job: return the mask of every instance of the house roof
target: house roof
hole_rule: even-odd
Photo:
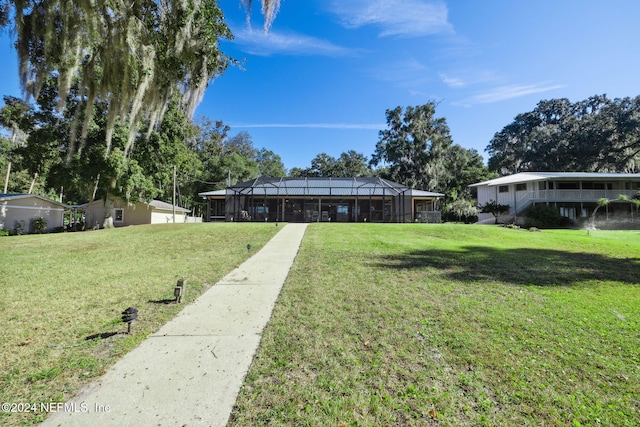
[[[215,196],[222,196],[231,195],[234,193],[230,190],[226,189],[220,189],[222,190],[217,190],[206,192],[199,193],[200,197]]]
[[[171,211],[173,210],[173,205],[169,203],[164,202],[157,200],[153,200],[148,203],[142,202],[138,202],[148,206],[154,209],[160,210]],[[183,208],[176,205],[174,209],[178,212],[184,212],[186,213],[191,212],[189,209]],[[85,209],[91,204],[89,203],[85,203],[84,204],[73,206],[76,208],[81,209]],[[91,203],[94,203],[103,199],[95,200]]]
[[[7,201],[21,199],[30,198],[34,198],[42,200],[52,204],[60,206],[66,209],[72,208],[69,205],[50,199],[46,197],[35,194],[0,194],[0,201]]]
[[[217,190],[209,192],[199,193],[200,196],[254,195],[273,196],[384,196],[392,196],[402,194],[420,197],[442,197],[443,194],[413,189],[401,184],[381,178],[364,177],[352,178],[318,177],[294,178],[282,178],[260,177],[249,181],[238,183],[224,190]]]
[[[148,203],[148,205],[156,209],[161,210],[167,210],[172,211],[173,209],[173,205],[169,203],[164,202],[157,200],[152,200],[152,201]],[[180,207],[176,205],[175,208],[176,211],[188,213],[191,210],[184,208]]]
[[[602,180],[640,180],[640,174],[616,173],[579,172],[523,172],[486,181],[470,185],[470,187],[506,185],[529,182],[552,180],[593,180],[597,179]]]

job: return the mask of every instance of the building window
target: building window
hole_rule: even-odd
[[[123,222],[124,214],[124,209],[120,208],[116,208],[115,210],[114,208],[114,222],[120,223]]]
[[[577,182],[558,182],[558,187],[556,187],[560,190],[570,190],[579,189],[579,183]]]
[[[516,184],[516,191],[525,191],[527,190],[527,186],[526,183],[522,183],[520,184]]]
[[[567,218],[574,220],[576,219],[576,209],[572,207],[560,207],[560,215]]]
[[[498,189],[499,193],[504,193],[509,191],[509,187],[506,185],[502,185],[504,186],[499,186]]]

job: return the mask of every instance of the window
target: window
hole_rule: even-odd
[[[516,191],[525,191],[527,190],[527,186],[526,183],[516,184]]]
[[[576,219],[576,209],[572,207],[560,207],[560,215],[567,218],[574,220]]]
[[[499,186],[498,189],[499,193],[504,193],[509,191],[509,187],[506,185],[502,185],[504,186]]]
[[[593,182],[586,181],[582,182],[582,188],[584,189],[588,189],[601,190],[605,189],[605,184],[601,182]]]
[[[123,222],[124,214],[124,209],[120,208],[116,208],[115,210],[114,208],[114,213],[113,218],[114,216],[114,222],[118,222],[119,223]]]
[[[561,190],[568,190],[579,189],[579,183],[577,182],[558,182],[558,186],[557,188]]]

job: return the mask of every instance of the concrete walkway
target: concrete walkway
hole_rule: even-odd
[[[99,380],[87,386],[59,412],[51,414],[42,426],[189,426],[225,426],[261,338],[262,332],[271,316],[272,310],[295,257],[306,228],[306,224],[287,224],[258,252],[185,308],[172,320],[120,360]]]

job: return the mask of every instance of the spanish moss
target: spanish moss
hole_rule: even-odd
[[[93,118],[95,102],[104,102],[108,107],[106,133],[107,154],[110,150],[115,126],[120,122],[128,124],[129,132],[125,153],[130,151],[143,126],[147,127],[147,135],[162,120],[168,99],[179,93],[184,111],[192,115],[210,82],[224,71],[232,61],[218,49],[219,38],[231,39],[232,35],[215,0],[53,0],[44,2],[35,0],[0,0],[0,26],[12,25],[19,62],[20,83],[26,98],[37,98],[45,80],[55,77],[58,85],[58,109],[61,114],[67,109],[73,112],[80,131],[78,152],[80,152]],[[67,107],[78,104],[83,107],[71,109]]]

